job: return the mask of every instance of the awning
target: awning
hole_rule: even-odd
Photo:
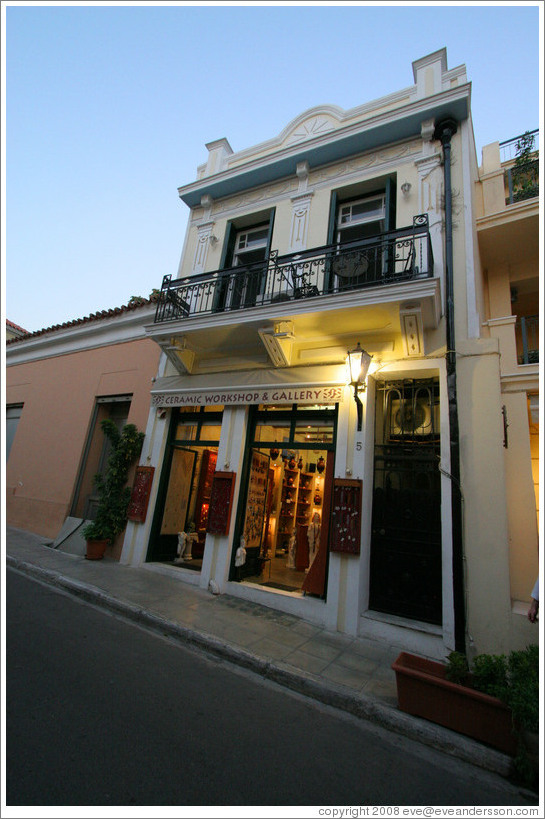
[[[162,407],[263,404],[310,404],[323,403],[330,404],[344,401],[346,374],[344,364],[316,367],[269,368],[265,369],[216,373],[208,375],[176,375],[157,379],[151,391],[153,407]]]

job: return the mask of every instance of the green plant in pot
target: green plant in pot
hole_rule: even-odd
[[[104,474],[95,475],[94,482],[99,499],[95,519],[85,526],[82,532],[87,541],[87,559],[101,559],[107,544],[111,544],[126,526],[128,506],[130,501],[131,491],[127,484],[129,469],[140,453],[145,435],[133,424],[126,424],[120,432],[111,418],[101,421],[101,428],[111,444],[111,449]]]
[[[470,669],[465,655],[452,651],[447,660],[447,679],[458,684],[466,685],[500,700],[511,710],[514,732],[518,740],[518,750],[515,760],[515,771],[524,785],[536,786],[538,774],[539,694],[539,646],[531,644],[524,649],[511,651],[509,655],[482,654],[475,657]]]

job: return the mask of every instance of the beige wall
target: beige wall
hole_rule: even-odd
[[[471,651],[475,653],[500,652],[507,648],[506,641],[509,629],[510,613],[509,564],[509,544],[506,505],[505,476],[498,357],[494,350],[495,342],[491,340],[477,344],[457,344],[458,352],[464,354],[458,359],[457,378],[459,410],[463,497],[463,520],[465,555],[465,571],[467,606],[467,625]]]
[[[511,594],[513,600],[528,601],[538,570],[538,535],[536,517],[536,497],[534,487],[534,477],[538,481],[538,474],[532,475],[533,461],[531,451],[531,441],[528,420],[527,396],[525,392],[503,395],[503,402],[506,407],[508,423],[508,448],[504,450],[506,469],[506,484],[509,524],[510,568]],[[535,433],[534,439],[538,437]]]
[[[151,378],[156,375],[160,349],[151,340],[143,339],[7,367],[6,376],[6,404],[24,404],[6,470],[6,511],[8,524],[51,538],[56,537],[70,509],[83,451],[88,434],[96,397],[132,393],[133,397],[128,421],[145,431],[149,411]]]
[[[456,344],[459,354],[457,374],[462,472],[466,594],[467,608],[468,648],[472,655],[485,652],[500,653],[523,647],[538,639],[538,633],[525,618],[525,608],[538,571],[537,530],[536,525],[526,398],[524,393],[502,393],[500,389],[498,343],[495,338],[478,342]],[[504,447],[502,405],[507,407],[508,426],[508,448]]]

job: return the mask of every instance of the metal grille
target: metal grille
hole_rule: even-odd
[[[375,451],[371,554],[370,609],[439,625],[442,615],[441,516],[441,494],[439,466],[438,385],[437,381],[410,381],[387,384],[377,392],[377,421],[381,419]]]
[[[318,297],[426,278],[433,276],[433,258],[427,214],[414,216],[412,226],[383,233],[367,239],[309,249],[280,257],[277,251],[271,251],[267,260],[174,280],[169,276],[164,276],[156,311],[155,322],[177,321],[191,316],[263,306],[297,299]]]

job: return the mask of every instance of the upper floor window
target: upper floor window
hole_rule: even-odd
[[[254,264],[266,260],[270,252],[271,241],[275,211],[274,209],[240,217],[227,223],[226,231],[220,267],[222,269]]]
[[[327,245],[337,245],[364,241],[395,229],[396,225],[396,174],[354,184],[331,192],[330,208],[327,235]]]
[[[270,231],[269,224],[242,230],[236,232],[235,242],[232,263],[233,267],[245,264],[262,261],[266,258]]]
[[[336,241],[342,243],[360,240],[380,233],[385,230],[386,216],[385,195],[380,195],[358,199],[342,203],[338,205],[337,220]]]
[[[275,210],[271,210],[238,218],[227,224],[224,246],[220,266],[221,271],[235,268],[234,272],[223,279],[215,290],[213,311],[254,306],[262,298],[266,288],[267,270],[267,261],[269,257]]]

